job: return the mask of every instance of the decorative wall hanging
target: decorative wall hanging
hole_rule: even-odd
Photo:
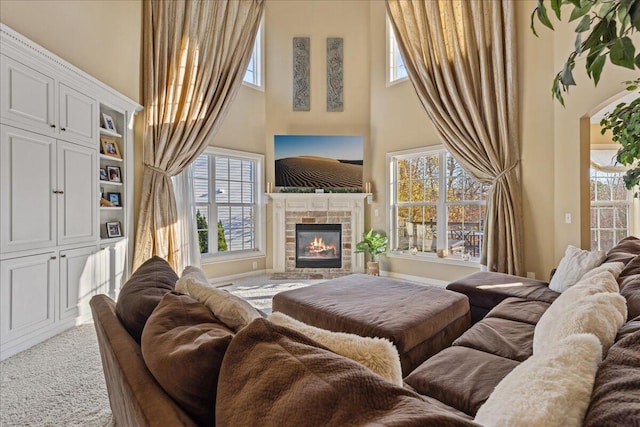
[[[337,38],[329,37],[327,40],[327,112],[343,112],[343,38]]]
[[[293,111],[310,111],[310,37],[293,37]]]

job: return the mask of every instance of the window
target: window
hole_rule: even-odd
[[[387,154],[390,176],[390,193],[391,247],[397,252],[421,255],[432,253],[440,249],[447,249],[449,258],[471,259],[478,260],[482,246],[484,220],[486,213],[486,197],[489,186],[479,182],[466,172],[443,147],[428,148]]]
[[[394,83],[408,79],[407,73],[397,42],[390,20],[387,17],[387,83]]]
[[[609,250],[621,239],[630,235],[630,214],[632,206],[632,193],[625,188],[623,177],[624,172],[605,172],[594,167],[590,169],[591,231],[591,250]]]
[[[262,186],[263,156],[249,153],[210,147],[194,161],[194,197],[198,239],[201,254],[223,256],[233,255],[240,257],[244,255],[253,256],[263,248],[263,230],[262,221],[263,215],[259,190]]]
[[[263,84],[263,41],[263,21],[262,21],[258,30],[254,44],[254,48],[243,79],[244,83],[257,88],[262,88]]]

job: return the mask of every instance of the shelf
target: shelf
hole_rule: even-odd
[[[122,138],[122,135],[116,132],[101,127],[99,128],[101,136],[102,135],[105,135],[120,138]]]
[[[99,182],[102,186],[102,184],[116,186],[122,186],[123,184],[122,182],[108,181],[103,180],[99,180]]]
[[[123,162],[123,160],[124,159],[111,156],[101,153],[100,152],[99,156],[101,160],[108,160],[118,162]]]
[[[123,236],[121,237],[111,237],[113,238],[104,237],[100,239],[100,244],[103,245],[116,243],[120,241],[122,241],[126,239],[127,238]]]
[[[101,206],[100,209],[101,210],[105,210],[105,211],[109,210],[113,211],[114,210],[121,210],[124,208],[122,207],[105,207]]]

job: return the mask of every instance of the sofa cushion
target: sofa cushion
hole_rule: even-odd
[[[484,426],[537,426],[560,427],[581,426],[590,398],[598,365],[601,359],[602,349],[598,339],[591,334],[578,334],[565,338],[547,353],[536,354],[511,371],[497,386],[484,405],[478,410],[475,421]]]
[[[494,317],[535,325],[543,314],[549,308],[550,304],[544,302],[519,298],[508,298],[496,306],[488,313],[486,317],[490,318]]]
[[[625,268],[621,273],[618,279],[618,282],[620,286],[620,293],[624,296],[627,301],[628,309],[628,318],[631,319],[640,315],[640,255],[639,255],[629,261]]]
[[[142,352],[146,365],[163,389],[200,425],[215,426],[215,410],[216,392],[219,370],[226,350],[233,337],[233,332],[218,320],[207,307],[188,296],[174,293],[170,293],[165,295],[149,318],[142,334]]]
[[[599,368],[596,376],[590,403],[584,422],[585,427],[629,425],[637,425],[640,418],[640,330],[627,336],[612,346]]]
[[[267,318],[274,324],[290,328],[299,332],[319,343],[338,354],[355,361],[366,367],[386,380],[399,386],[403,384],[399,354],[394,345],[387,339],[382,338],[362,337],[354,334],[339,332],[333,332],[305,324],[277,311]]]
[[[420,394],[434,398],[469,415],[474,416],[479,408],[490,395],[497,384],[520,363],[516,361],[466,347],[459,346],[447,348],[426,361],[405,378],[405,382]]]
[[[337,355],[296,331],[276,325],[264,319],[257,319],[237,334],[228,349],[223,362],[219,378],[216,417],[218,426],[254,426],[259,419],[259,425],[324,426],[368,425],[439,426],[477,426],[470,419],[454,411],[449,411],[442,405],[432,405],[424,401],[414,392],[391,384],[350,359]]]
[[[580,249],[570,245],[566,249],[564,257],[561,260],[549,284],[549,288],[557,292],[563,292],[578,282],[583,275],[601,264],[604,260],[606,256],[606,251],[589,251]]]
[[[468,296],[471,305],[491,309],[507,298],[512,297],[517,297],[530,300],[537,300],[551,303],[556,299],[559,294],[549,289],[546,282],[501,273],[491,272],[478,272],[450,283],[446,289],[462,293]]]
[[[532,344],[535,326],[531,324],[505,319],[492,317],[484,319],[478,323],[453,342],[453,346],[463,346],[489,353],[505,358],[522,362],[532,355]]]
[[[630,236],[621,240],[611,249],[608,252],[604,262],[610,262],[617,261],[627,263],[640,254],[640,239],[634,236]]]
[[[613,343],[618,330],[626,320],[626,303],[624,298],[616,293],[598,293],[581,298],[563,312],[556,315],[549,315],[553,306],[543,315],[535,328],[533,343],[533,351],[535,355],[553,348],[558,341],[572,334],[591,333],[599,338],[605,354]]]
[[[206,281],[202,282],[202,275],[196,270],[191,270],[177,281],[176,290],[192,297],[208,307],[215,316],[235,332],[237,332],[248,324],[254,319],[262,317],[261,313],[242,298],[234,295],[224,290],[218,289],[212,286]]]
[[[174,289],[178,276],[167,262],[158,256],[154,256],[140,266],[123,286],[119,294],[116,306],[116,312],[118,317],[131,336],[139,343],[145,323],[164,295],[170,292]]]
[[[632,334],[640,330],[640,315],[625,323],[618,331],[616,338],[616,342],[622,340],[627,336]]]

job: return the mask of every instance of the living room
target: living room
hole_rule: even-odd
[[[363,199],[363,228],[392,233],[387,173],[390,155],[443,144],[408,78],[389,83],[388,62],[389,32],[384,1],[308,1],[266,0],[260,35],[263,53],[260,85],[241,85],[225,119],[207,144],[212,147],[259,155],[265,158],[261,194],[276,182],[274,135],[357,135],[363,139],[363,186],[369,184],[371,196]],[[598,86],[594,86],[579,63],[574,72],[578,87],[567,94],[564,108],[550,97],[551,82],[574,45],[573,24],[556,23],[554,31],[538,28],[539,38],[533,35],[530,28],[531,14],[538,2],[515,1],[518,137],[521,143],[522,235],[516,239],[522,247],[522,276],[546,281],[563,256],[568,245],[590,249],[588,176],[585,172],[592,134],[585,138],[585,124],[626,94],[623,82],[637,77],[637,72],[607,65]],[[1,22],[141,105],[144,84],[143,1],[8,1],[0,3]],[[207,254],[199,262],[209,282],[228,282],[248,276],[274,273],[274,199],[266,195],[261,199],[263,214],[256,251],[246,254]],[[478,257],[442,259],[433,253],[415,255],[392,246],[390,252],[381,258],[381,276],[441,286],[482,270]],[[340,36],[344,42],[344,106],[341,112],[326,111],[326,39]],[[292,110],[292,40],[296,37],[310,38],[310,106],[308,112]],[[133,215],[129,223],[136,227],[142,202],[144,166],[143,139],[144,111],[138,112],[132,129]],[[640,230],[638,199],[631,202],[636,214],[630,217],[628,234],[638,235]]]

